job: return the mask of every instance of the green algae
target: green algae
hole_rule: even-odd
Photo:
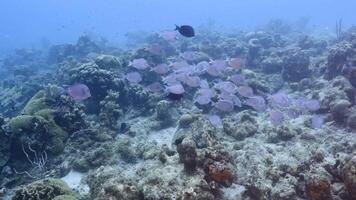
[[[47,109],[50,108],[50,107],[47,102],[47,99],[45,95],[46,95],[44,90],[40,90],[42,91],[37,92],[29,101],[24,108],[22,112],[25,114],[32,115],[36,112],[37,112],[43,109]]]
[[[64,142],[68,137],[68,133],[59,126],[54,120],[56,111],[49,106],[46,102],[48,102],[45,92],[41,90],[31,98],[23,110],[24,115],[22,115],[12,118],[9,123],[9,127],[13,133],[23,137],[28,136],[35,134],[41,135],[46,137],[44,141],[48,141],[46,145],[49,152],[54,154],[58,154],[62,152],[64,148]]]

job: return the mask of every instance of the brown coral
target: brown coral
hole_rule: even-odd
[[[211,159],[207,159],[204,165],[204,168],[206,173],[206,177],[207,181],[214,181],[226,187],[227,187],[231,186],[234,178],[234,175],[232,169],[223,161],[215,161]]]
[[[331,187],[330,182],[326,177],[322,177],[317,175],[313,175],[307,180],[306,185],[306,193],[308,197],[308,199],[313,200],[330,200],[332,199],[331,192]]]
[[[356,199],[356,156],[355,156],[343,167],[342,172],[343,177],[345,186],[350,195],[350,199]]]

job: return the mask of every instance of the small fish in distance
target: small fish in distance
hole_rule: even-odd
[[[188,25],[184,25],[180,26],[176,25],[176,29],[174,30],[178,30],[178,32],[182,35],[186,37],[194,37],[195,35],[195,33],[193,27],[192,27]]]

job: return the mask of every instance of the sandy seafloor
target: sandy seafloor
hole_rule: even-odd
[[[1,128],[0,135],[0,199],[37,200],[49,199],[60,200],[87,199],[100,200],[139,199],[156,200],[160,199],[203,200],[213,199],[222,200],[300,200],[304,199],[321,200],[356,200],[356,31],[352,28],[335,36],[331,33],[304,33],[287,26],[269,24],[260,30],[224,33],[200,28],[195,38],[185,38],[168,31],[161,31],[143,36],[130,38],[131,46],[127,48],[113,47],[108,43],[85,36],[80,37],[76,44],[55,45],[43,50],[19,49],[0,61],[1,88],[0,93]],[[67,89],[79,83],[90,88],[90,97],[77,100]],[[166,71],[155,67],[163,63]],[[199,102],[198,97],[204,98],[205,103]]]

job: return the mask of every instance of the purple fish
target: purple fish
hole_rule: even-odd
[[[171,86],[169,86],[165,89],[170,93],[179,95],[184,93],[185,91],[183,86],[179,83]]]
[[[214,105],[217,109],[223,112],[230,112],[234,110],[234,103],[232,101],[226,100],[218,100]]]
[[[224,60],[215,60],[211,63],[211,67],[212,66],[220,70],[221,70],[225,69],[226,65],[226,61]]]
[[[243,97],[252,97],[254,95],[253,92],[252,88],[248,86],[240,86],[237,88],[237,92]]]
[[[217,115],[212,115],[208,117],[208,119],[212,126],[214,126],[216,128],[223,128],[223,124],[221,118]]]
[[[226,66],[226,64],[224,60],[216,60],[212,62],[206,69],[207,73],[212,76],[214,77],[221,76]]]
[[[246,99],[245,104],[252,107],[254,109],[258,111],[262,111],[266,110],[267,106],[266,107],[266,102],[264,98],[260,96],[253,96]]]
[[[67,88],[67,93],[76,101],[81,101],[86,99],[90,97],[91,95],[90,90],[87,85],[78,83],[79,84],[76,84],[72,85]]]
[[[204,96],[209,96],[207,97],[211,98],[215,96],[215,94],[214,90],[213,90],[209,88],[200,88],[197,92],[197,94]]]
[[[240,74],[234,74],[236,75],[232,75],[230,78],[230,82],[231,80],[235,85],[239,86],[246,85],[246,82],[244,76]]]
[[[164,54],[164,51],[162,46],[158,44],[155,43],[155,44],[148,45],[150,46],[146,49],[150,52],[150,53],[154,55],[159,55],[157,56]]]
[[[269,113],[269,119],[271,123],[275,126],[278,126],[282,124],[284,120],[284,116],[282,112],[274,110],[271,110]]]
[[[146,88],[148,91],[158,93],[164,90],[164,87],[159,82],[155,82],[153,83],[152,83],[146,86]]]
[[[311,119],[311,124],[312,128],[319,129],[323,127],[324,120],[323,120],[322,116],[318,115],[313,115]]]
[[[186,68],[190,66],[189,65],[186,61],[180,61],[172,63],[172,67],[177,70],[182,68]]]
[[[223,100],[233,101],[231,102],[233,102],[235,106],[241,107],[242,106],[242,102],[241,101],[236,95],[229,93],[224,92],[220,94],[219,98]]]
[[[131,72],[127,73],[125,77],[130,83],[134,83],[136,84],[142,81],[142,79],[141,75],[137,72]]]
[[[200,87],[202,88],[209,89],[209,82],[208,84],[207,80],[203,79],[205,80],[201,80],[200,83]]]
[[[197,76],[187,76],[185,80],[184,79],[184,83],[188,85],[190,87],[199,87],[200,85],[200,78]]]
[[[147,68],[149,66],[146,60],[147,59],[141,58],[137,59],[135,59],[131,62],[131,66],[139,70],[143,70]]]
[[[318,100],[311,99],[313,100],[308,100],[304,102],[304,107],[310,111],[318,111],[316,110],[320,109],[320,104]]]
[[[197,64],[197,68],[199,68],[203,70],[204,71],[208,68],[210,64],[206,61],[202,61]]]
[[[210,66],[207,67],[206,72],[210,75],[214,77],[220,76],[222,74],[220,70],[215,67],[210,65]]]
[[[292,119],[298,118],[300,114],[300,110],[299,112],[296,108],[288,108],[286,111],[287,116]]]
[[[218,83],[215,85],[216,88],[222,92],[224,92],[232,94],[236,93],[236,86],[231,82],[227,81],[223,81]]]
[[[291,104],[291,100],[288,96],[288,95],[282,92],[279,92],[270,96],[269,97],[269,98],[272,103],[282,107],[287,107]]]
[[[174,74],[172,73],[168,75],[162,79],[163,83],[164,83],[169,86],[181,83],[177,80],[177,76]]]
[[[169,67],[168,65],[163,63],[164,64],[160,64],[153,68],[152,71],[153,71],[158,74],[161,75],[167,74],[169,71]]]
[[[211,102],[211,98],[209,96],[199,95],[198,95],[195,100],[195,102],[196,102],[200,105],[206,105],[210,103]]]
[[[232,68],[236,69],[240,69],[244,67],[245,67],[246,61],[245,59],[239,58],[231,58],[228,62],[228,63]]]

